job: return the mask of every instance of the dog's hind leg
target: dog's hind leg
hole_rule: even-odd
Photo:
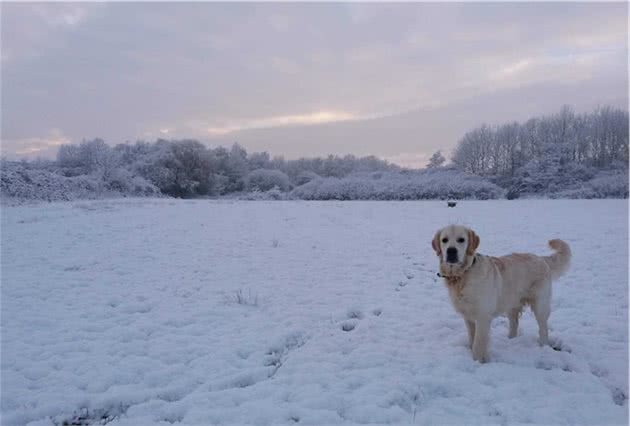
[[[550,308],[551,296],[551,281],[546,281],[541,284],[536,293],[536,297],[531,306],[539,327],[539,343],[542,345],[549,345],[548,332],[548,319],[550,315],[551,307]]]
[[[514,308],[516,309],[512,309],[509,313],[509,331],[508,338],[513,338],[517,336],[519,322],[519,318],[521,313],[521,308]]]

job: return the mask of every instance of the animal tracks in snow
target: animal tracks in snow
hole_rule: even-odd
[[[346,315],[346,319],[341,321],[339,324],[342,331],[347,332],[353,331],[360,323],[360,321],[365,318],[365,314],[360,310],[354,309],[350,309]],[[379,317],[382,313],[382,308],[375,308],[371,310],[371,314],[375,317]]]

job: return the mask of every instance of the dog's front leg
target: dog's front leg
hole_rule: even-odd
[[[489,340],[489,334],[490,330],[491,318],[484,318],[478,319],[475,323],[475,330],[474,339],[472,347],[473,359],[482,363],[487,361],[487,352]]]
[[[516,337],[518,332],[519,318],[521,312],[521,308],[515,308],[510,311],[509,316],[509,331],[508,338],[512,338]]]
[[[467,328],[469,341],[469,348],[472,349],[475,336],[475,323],[476,322],[465,319],[465,323]]]

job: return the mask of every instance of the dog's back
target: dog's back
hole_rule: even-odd
[[[534,281],[547,278],[554,280],[563,274],[569,267],[571,256],[571,251],[569,245],[565,242],[559,239],[549,240],[549,246],[557,252],[549,256],[540,256],[528,253],[513,253],[509,255],[489,258],[498,270],[504,281],[511,281],[515,280],[520,281],[525,278],[529,281]]]

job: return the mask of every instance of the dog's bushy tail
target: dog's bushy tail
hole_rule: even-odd
[[[551,254],[553,255],[543,257],[550,268],[553,280],[559,277],[567,271],[569,267],[572,254],[570,247],[567,243],[559,239],[553,239],[548,242],[549,246],[557,253]]]

